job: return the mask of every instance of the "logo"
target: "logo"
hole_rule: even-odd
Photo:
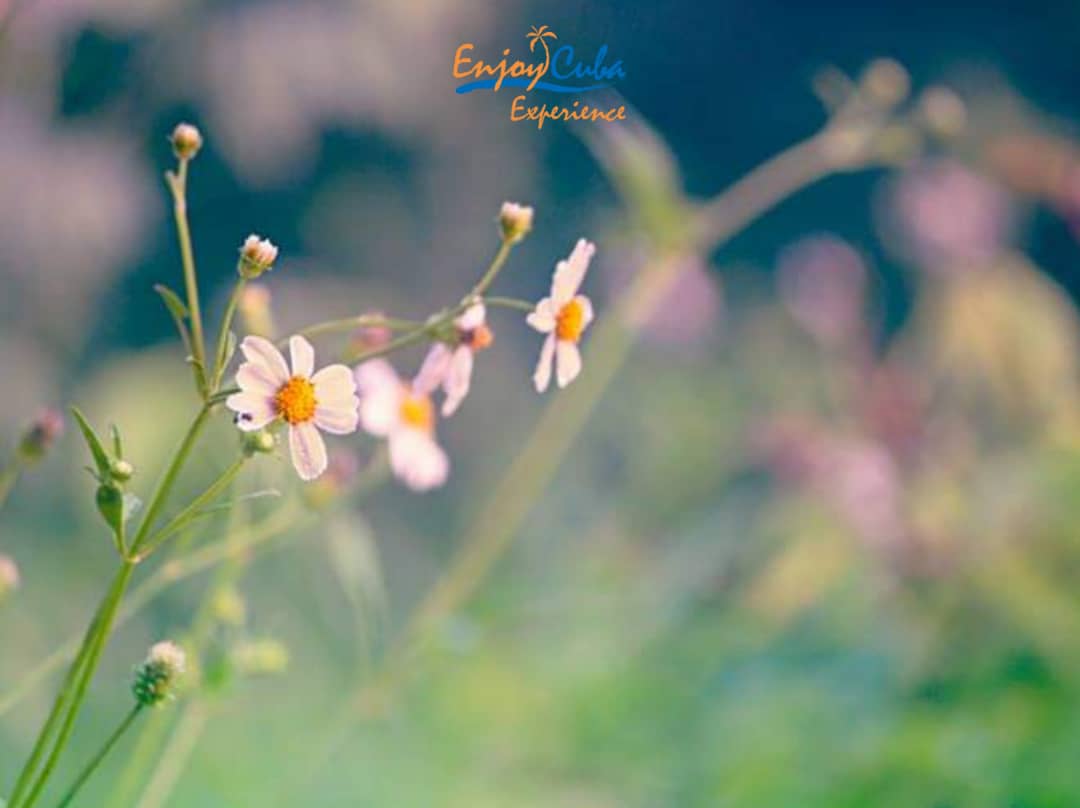
[[[510,107],[510,120],[534,122],[540,130],[546,121],[573,121],[610,122],[626,119],[625,105],[610,107],[592,106],[577,98],[560,105],[530,104],[528,94],[539,91],[563,94],[587,93],[608,88],[626,76],[621,60],[610,61],[608,45],[601,45],[589,61],[579,59],[572,44],[557,45],[558,36],[546,25],[532,27],[526,36],[531,56],[527,59],[512,58],[510,47],[502,50],[502,58],[495,62],[487,62],[476,57],[474,43],[462,43],[455,52],[452,73],[455,79],[466,80],[455,89],[458,94],[466,94],[478,90],[490,90],[496,94],[504,87],[523,88],[523,92],[513,97]]]

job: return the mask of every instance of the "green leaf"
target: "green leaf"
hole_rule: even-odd
[[[108,477],[110,470],[110,460],[99,438],[84,416],[78,408],[72,406],[71,411],[92,454],[100,478],[104,479]]]
[[[114,455],[118,459],[122,459],[123,455],[122,442],[120,433],[118,427],[114,424],[110,424],[109,427],[112,439]]]
[[[160,296],[173,319],[176,327],[185,346],[189,353],[191,352],[191,341],[186,322],[188,318],[188,311],[186,306],[177,294],[167,287],[161,284],[156,284],[153,288]]]

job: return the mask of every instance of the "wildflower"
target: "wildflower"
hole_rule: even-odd
[[[137,702],[144,706],[154,706],[174,696],[177,681],[186,671],[186,655],[178,645],[169,641],[161,641],[152,646],[145,660],[136,669],[132,689]]]
[[[474,361],[474,353],[490,346],[494,340],[493,331],[485,324],[486,312],[485,306],[479,302],[472,305],[454,321],[456,343],[452,346],[444,342],[439,342],[432,346],[415,380],[416,389],[427,396],[441,385],[445,395],[441,413],[445,417],[450,417],[455,412],[469,391]]]
[[[310,343],[302,336],[293,336],[289,342],[292,365],[291,373],[283,356],[272,343],[262,337],[246,336],[240,347],[247,361],[240,366],[236,376],[240,392],[230,395],[225,404],[237,414],[237,427],[246,432],[258,431],[280,417],[288,424],[290,452],[295,469],[302,480],[313,480],[323,473],[327,465],[326,447],[318,430],[334,434],[347,434],[356,430],[358,418],[354,379],[348,367],[340,364],[330,365],[314,373],[314,351]]]
[[[240,258],[236,269],[240,275],[249,280],[257,278],[265,272],[271,269],[277,258],[279,250],[269,239],[261,239],[257,234],[250,234],[244,242],[240,250]]]
[[[5,555],[0,555],[0,603],[19,586],[20,578],[18,567],[14,561],[9,557]]]
[[[193,125],[186,123],[180,123],[174,129],[170,137],[174,153],[178,159],[185,160],[193,159],[201,148],[203,141],[200,131]]]
[[[865,327],[864,308],[868,274],[862,258],[848,243],[834,236],[824,234],[804,238],[785,248],[778,258],[777,276],[780,298],[790,314],[810,335],[827,347],[839,347],[852,342],[855,337],[864,335]]]
[[[56,410],[49,408],[39,412],[19,442],[18,449],[19,456],[25,461],[34,462],[41,459],[64,432],[64,417]]]
[[[539,332],[547,334],[533,378],[538,392],[544,392],[549,385],[553,362],[556,367],[556,377],[559,388],[564,387],[577,377],[581,369],[581,356],[577,343],[593,318],[593,310],[589,298],[577,294],[595,250],[595,245],[582,238],[578,240],[570,256],[557,264],[553,279],[550,296],[541,300],[527,318],[528,324]]]
[[[373,435],[387,438],[392,471],[413,490],[424,491],[443,485],[448,475],[449,462],[445,453],[435,440],[435,410],[428,395],[418,391],[415,384],[409,385],[402,381],[389,363],[381,359],[375,359],[363,363],[356,368],[355,376],[360,398],[360,423],[366,431]]]
[[[532,207],[510,202],[504,202],[500,210],[499,219],[500,230],[505,241],[512,243],[518,243],[531,231],[534,212]]]

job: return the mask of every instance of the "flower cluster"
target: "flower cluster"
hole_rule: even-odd
[[[228,396],[225,404],[236,414],[236,426],[259,437],[259,446],[273,447],[266,430],[285,424],[292,464],[303,481],[316,480],[328,467],[327,451],[321,432],[342,436],[360,429],[387,442],[391,467],[395,475],[410,488],[422,492],[442,485],[448,477],[451,462],[436,438],[436,417],[449,417],[457,412],[470,390],[476,355],[494,344],[494,333],[487,321],[489,305],[506,299],[485,300],[483,293],[499,266],[459,305],[429,320],[413,333],[432,344],[416,375],[404,379],[381,354],[395,347],[390,337],[392,321],[379,315],[361,316],[363,332],[385,331],[386,336],[375,343],[365,338],[360,362],[352,368],[342,364],[329,365],[316,372],[313,345],[301,334],[288,339],[291,363],[266,336],[249,335],[239,343],[244,360],[236,374],[237,391]],[[546,336],[533,379],[538,393],[547,390],[553,371],[559,387],[565,387],[581,373],[580,340],[594,316],[591,301],[579,292],[595,250],[593,243],[581,238],[567,259],[557,262],[549,295],[534,305],[510,300],[511,307],[527,310],[526,323]],[[521,240],[531,230],[533,211],[528,207],[506,202],[500,211],[499,226],[505,249]],[[242,248],[239,272],[245,278],[257,277],[276,260],[277,247],[252,235]],[[269,322],[268,302],[261,290],[258,301],[263,320]],[[441,407],[436,407],[432,397],[442,392]]]
[[[162,640],[151,647],[145,660],[136,668],[132,688],[133,693],[138,704],[144,706],[155,706],[174,696],[177,682],[186,671],[186,656],[183,650],[173,642]]]

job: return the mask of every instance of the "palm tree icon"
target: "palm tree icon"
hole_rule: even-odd
[[[548,38],[557,39],[556,34],[546,25],[542,25],[538,27],[534,25],[526,36],[529,43],[529,51],[533,53],[538,42],[544,50],[545,57],[544,62],[539,71],[533,79],[527,90],[531,91],[542,76],[546,74],[550,66],[550,53],[548,44],[545,40]]]

